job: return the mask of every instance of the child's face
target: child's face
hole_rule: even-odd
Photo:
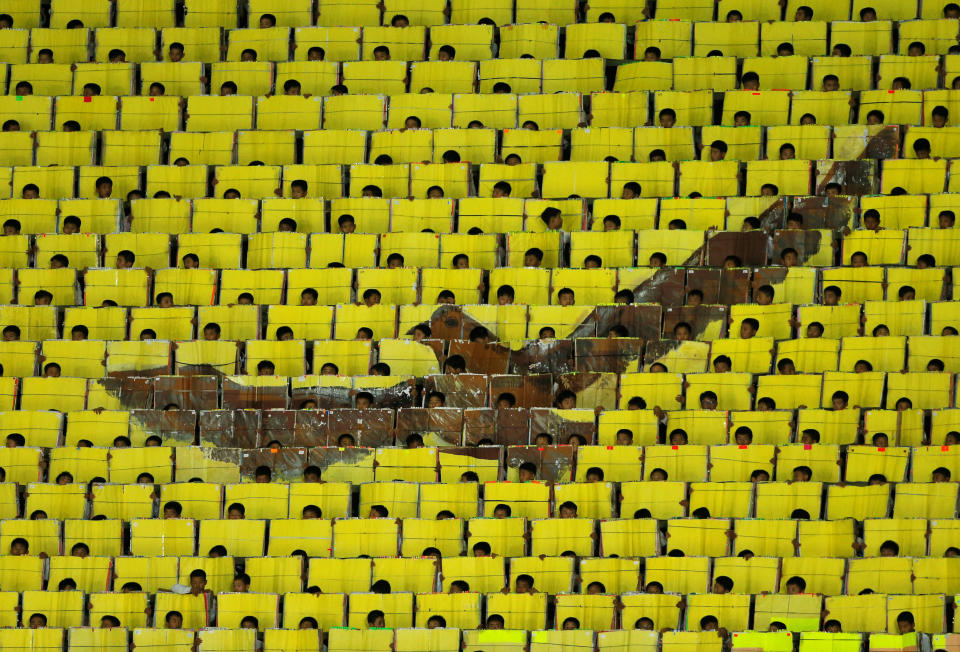
[[[518,469],[518,477],[520,482],[526,482],[535,480],[535,475],[527,469]]]
[[[356,399],[356,409],[366,409],[371,407],[371,401],[366,397],[360,397]]]

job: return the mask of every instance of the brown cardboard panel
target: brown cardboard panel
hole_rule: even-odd
[[[113,378],[105,377],[93,381],[103,388],[105,392],[117,398],[124,409],[149,409],[155,407],[155,378],[135,377]],[[106,406],[88,405],[88,410]],[[156,404],[157,409],[161,409],[167,404]]]
[[[747,268],[722,269],[720,281],[720,296],[719,303],[729,305],[748,302],[751,284],[751,269]]]
[[[779,262],[781,252],[788,248],[792,248],[797,251],[800,264],[804,263],[810,258],[815,255],[825,247],[831,247],[832,243],[823,239],[821,230],[778,230],[773,232],[774,254],[774,262]],[[786,277],[786,268],[763,268],[757,270],[756,275],[763,276],[778,269],[783,271],[783,276]]]
[[[635,371],[643,353],[644,345],[644,340],[640,338],[606,338],[582,338],[574,341],[577,372],[604,372],[623,373],[629,370]]]
[[[693,339],[696,339],[712,325],[720,328],[719,336],[721,337],[725,334],[727,325],[728,313],[726,306],[720,305],[705,305],[695,307],[669,308],[665,310],[664,315],[663,338],[673,338],[673,328],[680,322],[685,322],[691,326]]]
[[[592,410],[598,407],[609,409],[615,408],[617,401],[618,376],[614,373],[580,372],[582,373],[561,374],[556,377],[558,392],[565,389],[573,391],[577,398],[576,408],[586,408]]]
[[[288,408],[287,386],[262,386],[242,385],[228,377],[224,377],[222,383],[222,402],[224,409],[284,409]]]
[[[511,352],[511,359],[510,372],[523,375],[534,374],[563,373],[575,370],[574,351],[573,339],[558,339],[542,340],[538,339],[525,341],[519,349]]]
[[[716,232],[708,238],[706,263],[711,266],[724,267],[727,259],[731,257],[737,259],[734,267],[765,265],[767,260],[767,235],[763,231],[754,230],[749,232],[731,231]]]
[[[766,209],[757,216],[761,223],[761,230],[768,232],[783,225],[787,213],[788,203],[787,198],[783,197],[779,197]],[[731,225],[732,229],[738,225]]]
[[[553,376],[549,374],[531,374],[529,375],[496,375],[490,376],[490,394],[493,402],[503,393],[509,393],[513,395],[517,407],[551,407],[554,399],[553,382]]]
[[[327,412],[320,410],[268,410],[262,412],[262,429],[261,446],[268,446],[271,441],[277,441],[284,447],[303,447],[324,446],[328,445]]]
[[[350,433],[355,439],[355,445],[374,448],[394,445],[394,411],[389,409],[342,409],[328,412],[328,425],[329,431],[328,440],[331,445],[337,445],[338,438],[341,434]]]
[[[634,304],[600,305],[596,307],[588,319],[596,322],[596,337],[606,337],[613,326],[620,325],[626,328],[630,337],[646,339],[659,337],[662,314],[662,308],[659,304],[651,303],[647,304]],[[577,338],[590,337],[594,335],[577,335]]]
[[[877,161],[864,158],[859,160],[836,161],[832,160],[817,161],[816,191],[818,195],[823,195],[828,183],[839,183],[841,187],[840,195],[864,195],[875,194],[877,190]]]
[[[803,218],[803,229],[828,229],[835,230],[852,225],[858,198],[852,196],[848,196],[851,192],[847,191],[848,195],[829,197],[821,196],[793,197],[789,213],[799,213]],[[836,170],[832,167],[827,170],[828,175],[833,171],[842,176],[845,172],[842,168]],[[872,164],[872,161],[853,161],[852,163],[863,168],[865,164]],[[834,179],[825,179],[824,186]],[[784,221],[781,229],[787,225]],[[823,190],[818,187],[818,193]]]
[[[260,444],[262,425],[261,414],[260,410],[219,409],[199,412],[199,428],[200,446],[227,447],[249,449],[257,448]]]
[[[488,406],[488,380],[486,375],[478,374],[441,374],[424,377],[423,402],[425,403],[430,392],[437,391],[443,393],[445,397],[445,408],[476,408]]]
[[[219,399],[218,393],[219,385],[217,376],[192,375],[188,376],[166,376],[158,376],[154,381],[155,401],[157,409],[162,409],[171,404],[177,405],[180,409],[199,410],[214,410],[219,407],[218,403]]]
[[[130,414],[131,427],[141,427],[148,436],[155,435],[160,437],[164,445],[193,445],[196,440],[198,412],[190,410],[162,410],[132,410]]]
[[[497,343],[484,344],[462,339],[455,339],[449,342],[448,356],[459,355],[465,360],[467,371],[471,373],[486,374],[507,373],[510,361],[510,350],[507,346]]]
[[[360,392],[366,392],[372,395],[373,399],[372,403],[374,408],[384,408],[397,409],[403,407],[413,407],[416,394],[416,380],[412,379],[405,379],[393,385],[386,387],[375,388],[367,387],[356,389],[353,393],[354,397]]]
[[[342,448],[334,446],[312,448],[308,450],[307,465],[317,466],[321,471],[321,478],[328,481],[341,480],[351,477],[356,481],[373,481],[374,477],[373,464],[376,449],[361,447],[352,447]]]
[[[536,436],[542,433],[546,433],[552,436],[555,445],[568,445],[572,435],[578,435],[584,438],[586,445],[594,445],[597,440],[597,430],[595,420],[585,421],[577,421],[567,418],[563,411],[545,408],[535,408],[530,410],[531,432],[531,442],[535,442]]]
[[[682,305],[684,301],[684,280],[685,270],[681,268],[659,268],[651,277],[633,289],[635,303],[644,303],[657,304],[665,306],[671,305],[676,306]]]
[[[699,290],[703,295],[702,302],[706,304],[714,304],[720,302],[720,284],[721,270],[717,268],[686,269],[686,287],[685,300],[681,302],[681,306],[686,304],[691,290]]]
[[[463,410],[458,408],[445,407],[443,408],[403,408],[397,411],[397,439],[398,445],[403,445],[409,435],[416,433],[422,436],[425,446],[457,446],[461,444],[463,428]]]
[[[475,446],[484,440],[489,440],[498,445],[512,445],[527,444],[529,440],[529,426],[530,418],[529,411],[525,408],[483,408],[464,410],[464,443],[469,446]]]
[[[301,480],[308,456],[308,450],[304,448],[289,448],[284,447],[275,449],[264,448],[242,451],[241,456],[240,470],[243,481],[254,481],[256,469],[262,466],[269,468],[271,472],[271,482],[291,482]]]
[[[515,469],[525,462],[533,462],[537,468],[537,480],[543,482],[571,482],[573,478],[574,462],[575,454],[572,446],[550,446],[546,447],[524,446],[510,446],[506,451],[507,469]]]

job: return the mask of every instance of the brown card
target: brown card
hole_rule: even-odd
[[[222,404],[224,409],[288,409],[288,389],[287,385],[279,386],[257,386],[241,384],[225,376],[222,381]]]
[[[444,408],[403,408],[397,411],[397,441],[399,445],[404,445],[407,437],[414,433],[420,434],[426,446],[461,446],[463,427],[463,410],[458,408],[446,407]]]
[[[662,318],[662,309],[659,304],[643,304],[619,305],[612,304],[596,306],[588,320],[593,319],[596,323],[596,337],[606,337],[613,326],[620,325],[626,329],[630,337],[646,339],[658,337]],[[593,337],[581,335],[577,337]],[[558,370],[553,373],[563,373]]]
[[[357,446],[374,447],[390,446],[394,445],[394,411],[389,409],[343,409],[328,412],[329,431],[328,440],[334,446],[340,434],[349,433],[355,438]]]
[[[564,373],[575,369],[574,339],[562,339],[540,340],[525,340],[519,350],[513,351],[511,355],[511,372],[517,374],[537,374]]]
[[[487,408],[464,410],[464,443],[469,446],[475,446],[484,440],[488,440],[497,445],[510,445],[525,444],[529,442],[529,411],[524,408],[495,409]]]
[[[727,258],[732,257],[737,259],[736,267],[749,266],[762,266],[766,264],[767,258],[767,235],[763,231],[754,230],[749,232],[731,231],[718,232],[707,239],[707,264],[710,266],[723,267]]]
[[[617,402],[617,389],[618,379],[616,374],[592,372],[561,374],[556,376],[558,391],[565,389],[572,391],[577,396],[577,408],[586,408],[592,410],[598,407],[602,407],[606,409],[614,409]]]
[[[787,198],[783,197],[779,197],[766,209],[757,216],[761,223],[761,229],[768,233],[776,228],[780,228],[784,223],[787,212]]]
[[[503,344],[497,343],[483,344],[460,339],[455,339],[449,342],[448,356],[459,355],[465,359],[467,372],[481,374],[488,374],[507,373],[510,361],[510,348]]]
[[[423,396],[424,402],[431,391],[439,391],[445,395],[445,407],[452,408],[461,408],[484,407],[488,405],[488,379],[486,375],[476,374],[441,374],[437,375],[424,376],[424,385]]]
[[[289,448],[283,447],[278,449],[272,449],[264,448],[242,451],[240,469],[243,480],[248,482],[254,480],[256,469],[264,465],[271,470],[271,482],[289,482],[302,480],[303,473],[308,455],[308,448]],[[301,515],[298,514],[292,517],[296,518]]]
[[[712,323],[720,322],[720,338],[726,332],[728,313],[726,306],[720,305],[702,305],[694,307],[668,308],[664,311],[664,319],[663,334],[664,338],[673,338],[673,328],[680,322],[685,322],[692,327],[692,338],[695,339],[707,329]]]
[[[574,341],[575,345],[577,371],[584,372],[604,372],[623,373],[629,370],[636,370],[638,360],[642,356],[644,345],[644,340],[640,338],[582,338]]]
[[[150,409],[155,407],[155,379],[142,377],[109,378],[105,377],[94,380],[106,393],[118,399],[123,409]],[[104,406],[89,404],[87,409],[93,409]],[[164,405],[156,405],[158,409]]]
[[[715,304],[720,302],[720,282],[721,270],[718,268],[695,268],[697,269],[686,269],[686,292],[685,299],[680,305],[686,305],[686,298],[691,290],[699,290],[703,295],[702,303],[709,304]]]
[[[832,197],[814,196],[793,198],[790,212],[800,214],[803,218],[803,229],[826,229],[837,230],[852,225],[857,203],[857,197],[840,195]]]
[[[213,376],[191,375],[193,376],[158,376],[155,380],[155,404],[158,409],[162,409],[171,404],[175,404],[183,409],[198,410],[216,410],[219,406],[218,401],[219,377]]]
[[[224,409],[220,410],[200,411],[199,419],[200,445],[205,446],[212,446],[251,449],[256,448],[260,445],[262,425],[260,410],[248,410]]]
[[[567,445],[572,434],[580,435],[585,441],[587,446],[595,444],[597,439],[597,428],[594,420],[583,422],[574,421],[564,417],[562,413],[552,409],[534,408],[530,410],[531,430],[531,441],[535,441],[536,436],[541,433],[546,433],[551,435],[555,444],[560,445]]]
[[[569,482],[573,480],[574,461],[575,455],[571,446],[552,446],[546,447],[524,446],[511,446],[506,449],[507,468],[515,469],[525,462],[533,462],[537,468],[537,480],[551,483]]]
[[[382,408],[397,409],[403,407],[413,407],[416,394],[416,382],[412,379],[407,379],[388,387],[378,388],[365,387],[356,391],[357,393],[361,391],[369,393],[373,396],[373,408]]]
[[[671,305],[675,306],[684,305],[684,280],[685,272],[683,268],[672,267],[658,269],[651,277],[632,290],[634,294],[634,302],[644,304],[657,304],[665,306]]]
[[[321,469],[321,478],[323,478],[328,468],[334,465],[340,464],[348,466],[368,466],[375,454],[375,450],[371,448],[357,447],[339,448],[335,446],[329,447],[316,447],[308,450],[307,466],[313,465]],[[370,471],[371,480],[373,475]]]
[[[156,367],[132,369],[123,371],[111,371],[107,373],[108,377],[116,378],[137,377],[151,377],[174,373],[173,364],[172,348],[168,347],[168,353],[165,364]]]
[[[160,436],[164,445],[176,444],[185,445],[193,445],[196,441],[198,412],[190,410],[138,410],[130,411],[130,419],[137,422],[149,436],[154,435]]]
[[[284,447],[303,447],[324,446],[328,445],[327,412],[322,410],[268,410],[262,412],[262,429],[261,446],[269,446],[270,441],[277,441]]]
[[[849,161],[817,161],[817,178],[816,193],[822,196],[828,183],[838,183],[841,187],[840,194],[853,196],[875,194],[877,190],[877,162],[869,159],[862,159]]]
[[[801,265],[811,257],[815,255],[824,247],[831,247],[832,243],[823,239],[823,232],[819,230],[804,230],[778,230],[773,233],[775,263],[779,261],[780,255],[785,249],[792,248],[797,251],[798,257]],[[786,268],[763,268],[756,271],[754,276],[758,278],[758,273],[781,269],[785,278],[786,274]]]
[[[490,377],[490,388],[491,401],[495,402],[501,394],[506,393],[512,394],[516,407],[552,407],[554,398],[552,374],[532,374],[530,375],[494,375]]]
[[[720,294],[719,303],[725,305],[729,305],[748,302],[750,289],[751,277],[751,269],[747,268],[722,269],[720,280]]]

